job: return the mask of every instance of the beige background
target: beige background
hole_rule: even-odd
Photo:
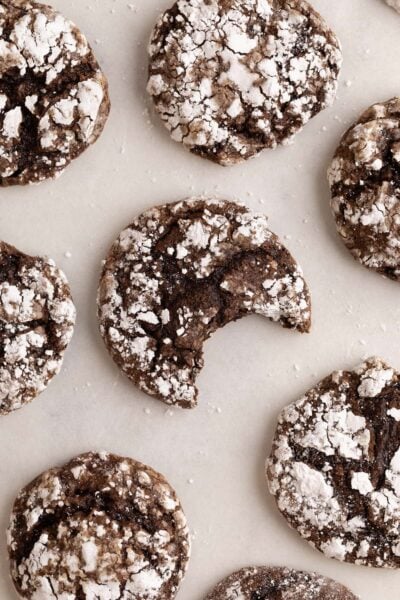
[[[24,189],[1,190],[0,237],[27,252],[51,255],[68,274],[79,313],[76,331],[61,374],[41,397],[19,412],[0,419],[0,530],[5,530],[12,501],[19,488],[44,469],[88,449],[106,449],[142,460],[165,474],[179,493],[194,535],[193,556],[178,600],[202,600],[212,585],[233,570],[245,565],[270,563],[320,571],[347,584],[365,600],[395,600],[400,598],[400,574],[346,565],[324,558],[288,529],[265,488],[263,466],[279,410],[333,369],[353,366],[366,355],[379,354],[400,369],[400,318],[399,285],[385,280],[355,263],[337,238],[329,207],[325,171],[341,133],[360,111],[375,101],[384,100],[400,92],[400,17],[380,0],[314,0],[315,5],[337,32],[343,44],[344,66],[336,105],[313,120],[290,148],[264,152],[258,159],[227,170],[192,156],[172,141],[149,107],[145,93],[146,45],[155,17],[170,4],[170,0],[133,0],[130,8],[126,0],[54,0],[54,4],[86,32],[110,80],[113,109],[106,131],[96,146],[72,165],[58,181]],[[139,392],[119,372],[108,357],[98,333],[95,315],[95,295],[101,259],[120,230],[145,208],[199,193],[214,193],[231,198],[238,197],[253,209],[267,212],[273,231],[286,238],[287,245],[302,265],[313,294],[314,321],[311,335],[296,334],[255,316],[221,330],[206,346],[206,366],[199,380],[200,406],[192,412],[173,410]],[[16,597],[9,582],[4,540],[1,536],[0,573],[0,599],[12,600]]]

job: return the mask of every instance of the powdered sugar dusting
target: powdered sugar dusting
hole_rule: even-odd
[[[314,546],[331,558],[370,566],[398,568],[400,559],[393,548],[400,547],[399,526],[400,504],[400,438],[397,421],[400,413],[400,399],[398,395],[399,374],[380,359],[370,358],[352,372],[341,371],[334,373],[308,392],[302,399],[284,409],[279,419],[271,455],[267,462],[267,476],[272,494],[276,496],[278,506],[292,527]]]
[[[310,600],[358,600],[351,592],[338,583],[325,577],[312,573],[302,572],[284,568],[262,567],[248,567],[234,573],[219,583],[213,591],[207,596],[206,600],[255,600],[259,598],[267,600],[274,598]]]
[[[115,360],[132,380],[145,391],[168,403],[192,408],[196,402],[195,379],[203,364],[202,344],[216,329],[246,314],[258,313],[284,325],[303,331],[308,330],[310,323],[310,304],[308,291],[300,268],[274,234],[269,230],[266,217],[251,212],[241,205],[221,200],[207,199],[194,199],[149,210],[122,233],[112,248],[103,270],[98,299],[101,332]]]
[[[55,176],[64,170],[68,163],[96,140],[102,129],[108,114],[109,106],[106,80],[95,60],[86,39],[72,23],[48,6],[27,1],[14,6],[0,2],[0,7],[6,6],[6,11],[0,11],[0,50],[1,65],[0,78],[4,78],[5,84],[0,103],[0,178],[3,185],[32,182]],[[20,100],[20,105],[15,106],[15,99],[20,97],[25,86],[28,94]]]
[[[190,553],[190,539],[185,517],[175,493],[163,477],[145,465],[104,453],[98,454],[90,453],[76,458],[67,465],[44,473],[20,493],[15,503],[8,533],[8,545],[14,582],[21,595],[43,600],[72,600],[83,591],[87,600],[146,600],[175,597],[178,588],[185,571]]]
[[[0,243],[0,269],[3,274],[0,286],[0,331],[3,353],[0,363],[0,413],[7,413],[19,408],[43,391],[52,378],[61,368],[64,352],[72,336],[75,319],[75,309],[65,275],[48,259],[30,257],[22,254],[10,246]]]
[[[155,28],[150,45],[150,68],[148,91],[174,140],[181,142],[197,153],[223,164],[235,163],[255,155],[264,148],[291,141],[294,135],[315,114],[332,103],[335,97],[341,60],[340,45],[334,34],[307,2],[282,2],[277,6],[270,0],[234,0],[227,5],[215,0],[178,0],[173,7],[161,17]]]
[[[332,195],[331,205],[339,233],[349,250],[360,263],[393,279],[400,278],[400,259],[399,246],[400,224],[400,197],[398,181],[398,167],[400,163],[400,145],[399,141],[400,117],[400,98],[394,98],[387,102],[373,106],[363,113],[357,123],[345,133],[331,163],[328,174]]]

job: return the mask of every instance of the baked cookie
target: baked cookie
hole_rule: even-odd
[[[271,492],[275,496],[279,509],[292,527],[313,546],[329,557],[365,566],[400,568],[400,375],[378,358],[371,358],[353,371],[338,371],[326,378],[297,402],[284,409],[279,419],[271,455],[267,463],[267,476]]]
[[[107,453],[89,453],[77,457],[62,467],[49,470],[41,475],[21,491],[15,502],[8,532],[8,547],[13,581],[20,597],[29,600],[50,599],[111,600],[170,600],[174,598],[187,566],[190,550],[189,535],[185,517],[177,496],[164,477],[150,468],[129,458],[123,458]]]
[[[398,12],[400,13],[400,0],[385,0],[387,4],[393,8]]]
[[[150,59],[148,89],[157,110],[174,140],[182,143],[192,152],[223,165],[231,165],[253,157],[264,149],[291,142],[295,134],[314,116],[334,101],[342,58],[339,41],[320,15],[304,0],[179,0],[161,16],[154,29],[149,48]]]
[[[50,380],[58,373],[61,367],[64,353],[72,337],[75,320],[75,310],[68,282],[63,272],[58,269],[53,261],[46,258],[27,256],[5,242],[0,242],[0,342],[1,346],[0,363],[0,414],[6,414],[15,410],[29,402],[45,389]]]
[[[75,25],[49,6],[28,0],[0,0],[0,186],[38,182],[59,175],[73,159],[78,156],[99,137],[107,119],[110,107],[107,82],[86,39]]]
[[[301,269],[287,250],[270,230],[265,216],[251,212],[243,205],[228,201],[197,198],[155,208],[147,211],[122,232],[112,247],[103,268],[98,295],[98,311],[101,333],[112,357],[125,374],[144,391],[167,403],[191,409],[197,402],[196,379],[203,365],[203,344],[212,333],[226,324],[250,313],[256,313],[304,333],[310,329],[310,297]]]
[[[357,597],[342,585],[328,578],[316,574],[275,567],[249,567],[234,573],[219,583],[213,591],[207,596],[206,600],[357,600]]]
[[[339,233],[349,250],[360,263],[392,279],[399,279],[400,273],[400,165],[400,98],[395,98],[384,103],[374,105],[362,114],[358,122],[347,131],[341,141],[328,172],[328,177],[332,194],[332,208]]]

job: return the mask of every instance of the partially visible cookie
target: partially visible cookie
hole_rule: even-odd
[[[49,382],[60,371],[64,353],[72,337],[75,320],[75,310],[68,282],[63,272],[58,269],[51,259],[29,256],[4,242],[0,243],[0,414],[6,414],[19,408],[30,401],[43,391]]]
[[[331,204],[339,233],[349,250],[360,263],[392,279],[400,279],[400,98],[394,98],[384,103],[374,105],[364,112],[356,123],[344,135],[336,152],[328,173],[332,196]]]
[[[185,517],[177,496],[164,477],[150,468],[129,458],[123,458],[103,452],[80,455],[62,467],[49,470],[41,475],[20,492],[14,504],[8,534],[8,547],[13,581],[20,597],[29,600],[49,599],[112,600],[173,600],[186,570],[190,551],[189,535]]]
[[[291,142],[295,134],[314,116],[334,101],[342,58],[339,40],[320,15],[304,0],[179,0],[160,17],[154,29],[149,48],[150,59],[148,89],[157,110],[174,140],[183,143],[191,152],[223,165],[231,165],[255,156],[264,149]]]
[[[207,596],[206,600],[358,600],[355,596],[344,586],[328,578],[316,574],[292,570],[287,568],[267,567],[249,567],[234,573],[219,583],[213,591]]]
[[[280,416],[270,457],[267,463],[267,475],[271,492],[276,498],[278,507],[291,526],[312,545],[329,557],[361,565],[377,567],[400,568],[400,374],[380,359],[372,357],[353,371],[338,371],[327,377],[301,399],[283,410]]]
[[[388,5],[396,10],[396,11],[400,13],[400,0],[385,0]]]
[[[103,267],[98,295],[98,311],[101,333],[113,359],[128,377],[143,390],[165,402],[187,408],[195,407],[197,400],[196,379],[203,365],[203,343],[219,328],[250,313],[260,314],[286,327],[305,332],[310,328],[311,309],[309,292],[300,267],[275,235],[269,230],[266,216],[249,211],[244,205],[228,201],[198,198],[158,207],[147,211],[122,232],[112,247]]]
[[[99,137],[107,119],[110,106],[107,82],[85,37],[73,23],[49,6],[29,0],[0,0],[0,186],[38,182],[59,175],[73,159],[78,156]]]

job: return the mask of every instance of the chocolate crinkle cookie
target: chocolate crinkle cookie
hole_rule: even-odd
[[[251,567],[237,571],[219,583],[213,591],[207,596],[206,600],[359,600],[351,592],[342,585],[330,579],[317,574],[276,567]]]
[[[328,177],[332,194],[332,208],[339,233],[345,244],[353,255],[361,264],[395,280],[400,280],[400,98],[395,98],[384,103],[374,105],[362,114],[358,122],[347,131],[341,141],[328,172]]]
[[[102,336],[114,360],[128,377],[143,390],[167,403],[191,409],[197,402],[196,378],[203,366],[203,344],[212,333],[226,324],[250,313],[257,313],[290,328],[303,332],[309,331],[311,310],[309,293],[300,268],[288,251],[269,229],[266,216],[250,212],[244,205],[228,201],[197,198],[155,208],[145,212],[121,234],[112,247],[103,268],[98,296],[98,312]]]
[[[13,581],[20,597],[29,600],[173,600],[186,569],[190,551],[189,535],[185,517],[177,496],[163,476],[139,462],[103,452],[80,455],[62,467],[52,469],[42,474],[20,492],[14,504],[8,534],[8,546]]]
[[[8,414],[29,402],[45,389],[50,380],[58,373],[61,367],[64,353],[72,337],[75,320],[75,310],[68,282],[63,272],[58,269],[51,259],[29,256],[0,241],[0,342],[1,346],[0,361],[0,414]]]
[[[223,165],[231,165],[255,156],[264,149],[291,142],[295,134],[314,116],[334,101],[342,58],[339,41],[318,13],[304,0],[179,0],[162,15],[155,27],[149,47],[150,60],[148,89],[157,110],[174,140],[182,143],[194,153]]]
[[[59,175],[72,160],[78,156],[99,137],[107,119],[110,107],[107,82],[86,39],[75,25],[49,6],[26,0],[0,0],[0,185],[4,186],[39,182]]]
[[[395,370],[377,358],[371,358],[353,371],[338,371],[326,378],[297,402],[284,409],[279,419],[270,458],[267,462],[267,476],[270,488],[284,517],[309,543],[329,557],[365,566],[400,568],[400,376]]]

